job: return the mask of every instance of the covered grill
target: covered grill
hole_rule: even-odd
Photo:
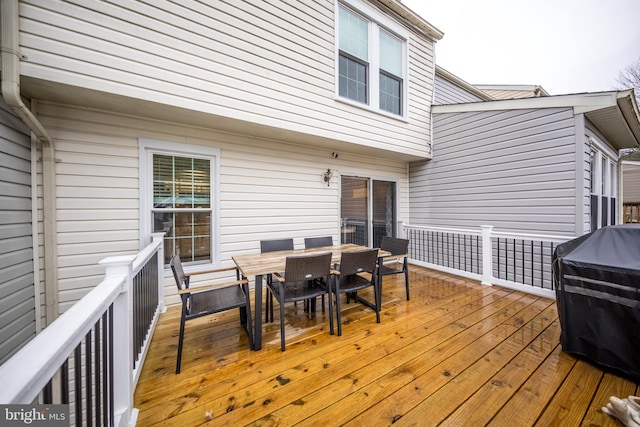
[[[560,245],[556,249],[553,256],[553,272],[561,331],[561,343],[563,351],[585,359],[605,370],[609,370],[636,381],[640,380],[640,224],[626,224],[603,228]]]

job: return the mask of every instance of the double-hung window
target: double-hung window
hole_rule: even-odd
[[[337,4],[337,67],[336,92],[339,99],[369,108],[402,117],[406,116],[407,76],[407,51],[408,37],[403,30],[370,6],[359,0],[345,0]]]
[[[615,225],[617,221],[617,166],[615,161],[616,155],[612,150],[605,148],[604,144],[598,143],[596,137],[587,135],[591,144],[590,159],[590,181],[591,195],[590,199],[591,207],[590,217],[591,225],[591,231],[610,225]]]
[[[204,147],[195,147],[150,140],[141,140],[141,187],[142,210],[146,212],[142,218],[146,219],[142,228],[147,233],[164,232],[165,264],[169,262],[172,255],[179,254],[183,263],[204,264],[216,263],[217,219],[216,210],[218,197],[216,189],[219,151],[215,149]]]

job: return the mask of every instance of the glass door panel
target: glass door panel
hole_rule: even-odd
[[[395,202],[396,198],[395,189],[395,182],[373,180],[373,185],[372,209],[373,213],[373,242],[372,247],[380,247],[383,236],[396,237],[395,233],[396,215]]]
[[[369,180],[365,178],[341,176],[341,243],[351,243],[368,246],[369,236],[369,218],[368,214],[369,196]]]

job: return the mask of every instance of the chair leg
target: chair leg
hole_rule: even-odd
[[[252,324],[251,305],[248,285],[244,284],[244,289],[246,297],[246,305],[245,309],[246,313],[246,321],[245,328],[248,334],[250,349],[253,350],[255,349],[253,331]]]
[[[338,336],[342,336],[342,326],[341,317],[340,296],[339,287],[336,283],[335,293],[336,299],[336,314],[337,324]]]
[[[279,285],[279,297],[280,319],[281,341],[281,351],[285,351],[285,319],[284,321],[285,315],[284,298],[285,294],[284,291],[284,287],[281,282]]]
[[[179,334],[179,338],[177,358],[176,367],[176,374],[179,374],[181,369],[181,365],[182,349],[184,336],[185,322],[185,314],[186,316],[184,305],[183,307],[183,311],[181,316],[181,320]]]
[[[270,322],[273,323],[274,319],[274,300],[273,293],[270,292],[269,296],[270,302],[270,306],[269,304],[270,310],[269,314],[270,316]]]
[[[406,295],[406,299],[409,300],[410,300],[409,282],[409,279],[408,274],[409,276],[408,270],[407,259],[405,258],[403,265],[403,269],[405,277]]]
[[[334,323],[333,312],[332,293],[331,286],[329,283],[328,288],[328,297],[329,313],[330,333],[332,335],[334,335]],[[324,299],[324,294],[323,297]],[[324,303],[323,306],[324,308]]]
[[[376,281],[374,281],[374,293],[376,317],[376,322],[380,324],[381,298],[381,288],[378,286]]]
[[[265,287],[265,323],[268,323],[269,321],[269,311],[270,307],[269,302],[270,296],[270,292],[267,287],[266,289]]]

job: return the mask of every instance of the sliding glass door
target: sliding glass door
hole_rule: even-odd
[[[391,181],[384,181],[361,177],[341,176],[341,216],[342,220],[341,243],[352,243],[379,248],[383,235],[396,237],[396,225],[397,221],[396,210],[396,183]]]

